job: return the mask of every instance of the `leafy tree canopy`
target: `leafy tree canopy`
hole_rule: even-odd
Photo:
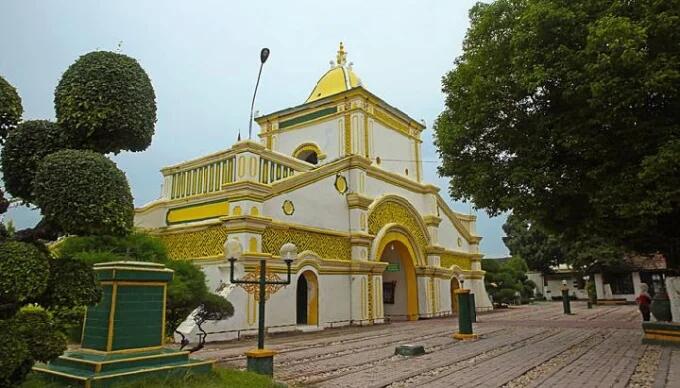
[[[23,111],[21,100],[15,88],[2,77],[0,75],[0,145],[3,144],[8,132],[17,125],[21,118]]]
[[[60,127],[55,123],[45,120],[32,120],[23,122],[8,134],[1,156],[3,178],[6,190],[13,196],[20,198],[27,202],[33,202],[33,182],[38,166],[44,157],[54,152],[68,148],[68,143]]]
[[[552,271],[551,267],[555,267],[566,262],[567,259],[565,250],[558,238],[541,230],[539,226],[531,224],[518,218],[516,215],[510,215],[503,227],[506,237],[502,237],[504,242],[513,257],[520,257],[525,260],[529,269],[545,273],[548,273]]]
[[[680,8],[676,0],[643,1],[559,0],[499,0],[489,4],[479,3],[470,10],[471,25],[464,42],[463,54],[455,60],[455,68],[442,79],[447,105],[435,124],[436,143],[443,161],[440,174],[451,177],[450,192],[454,198],[471,200],[494,215],[509,211],[571,241],[585,241],[587,235],[610,251],[614,245],[641,252],[659,250],[672,258],[680,252],[680,110]]]
[[[151,144],[156,118],[155,94],[150,79],[144,70],[135,59],[122,54],[103,51],[96,51],[82,56],[66,70],[55,91],[55,108],[58,121],[72,140],[73,148],[90,149],[101,153],[118,152],[122,150],[143,151]]]
[[[124,235],[132,229],[134,211],[132,195],[124,173],[118,169],[114,162],[103,155],[91,151],[73,150],[64,150],[46,156],[39,167],[34,180],[35,200],[47,221],[61,228],[65,233],[87,235]]]
[[[60,257],[70,257],[91,264],[105,262],[131,260],[136,261],[165,263],[169,262],[166,248],[161,240],[144,233],[134,232],[125,236],[113,236],[109,235],[95,236],[71,236],[60,242],[54,249]]]
[[[519,302],[526,302],[533,297],[533,291],[536,287],[535,283],[527,278],[526,273],[528,269],[527,263],[522,259],[518,257],[512,257],[508,259],[486,259],[482,260],[482,269],[486,271],[485,278],[485,286],[494,303],[500,303],[511,304]]]

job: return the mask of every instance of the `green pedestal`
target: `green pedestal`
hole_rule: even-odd
[[[570,315],[571,314],[570,301],[569,293],[568,289],[562,289],[561,294],[562,292],[562,297],[564,314]]]
[[[102,300],[97,305],[88,307],[85,319],[80,349],[66,353],[48,364],[37,364],[33,369],[51,379],[85,387],[108,387],[135,379],[149,377],[182,376],[188,373],[205,373],[212,369],[213,361],[199,361],[189,359],[189,353],[164,348],[165,328],[165,316],[167,284],[173,277],[173,271],[160,264],[141,262],[114,262],[95,265],[94,270],[103,290]]]
[[[275,352],[271,350],[265,349],[256,349],[246,352],[247,360],[247,370],[252,372],[273,377],[273,359]]]
[[[479,335],[473,333],[472,318],[471,313],[470,290],[466,289],[458,289],[453,292],[458,297],[459,309],[459,313],[458,317],[459,321],[459,329],[457,333],[453,335],[454,339],[462,340],[477,339]]]
[[[469,293],[470,307],[471,322],[474,323],[478,322],[477,321],[476,312],[476,304],[474,296],[474,293]]]

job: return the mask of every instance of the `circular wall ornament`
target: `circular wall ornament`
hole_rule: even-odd
[[[343,176],[338,174],[336,177],[334,186],[339,193],[344,194],[347,192],[348,188],[347,179]]]
[[[295,208],[293,202],[289,200],[285,200],[282,205],[282,209],[285,215],[293,215],[295,211]]]

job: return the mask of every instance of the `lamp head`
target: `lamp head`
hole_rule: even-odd
[[[283,260],[287,263],[291,263],[296,259],[297,255],[297,247],[292,243],[290,242],[283,245],[280,250],[280,255]]]
[[[269,56],[270,52],[271,51],[267,48],[263,48],[261,51],[260,55],[261,63],[264,64],[267,60]]]
[[[563,286],[567,286],[567,281],[566,280],[562,280],[562,284]]]
[[[224,245],[224,254],[227,259],[232,259],[237,260],[241,257],[243,250],[240,241],[234,238],[228,238]]]

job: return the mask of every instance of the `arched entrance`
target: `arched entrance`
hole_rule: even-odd
[[[318,325],[318,282],[316,274],[311,271],[305,271],[298,276],[296,290],[296,323],[300,325]]]
[[[456,293],[455,295],[455,290],[459,289],[460,287],[460,283],[456,277],[452,277],[451,282],[450,288],[451,298],[451,310],[452,314],[457,314],[459,309],[458,306],[458,298]]]
[[[408,239],[405,235],[397,232],[390,232],[383,237],[378,254],[379,261],[389,263],[383,274],[383,309],[385,317],[395,320],[418,320],[418,293],[414,262],[415,254]]]

